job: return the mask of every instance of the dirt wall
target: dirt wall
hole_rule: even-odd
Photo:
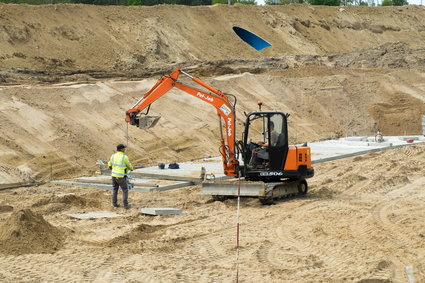
[[[1,4],[0,9],[0,65],[4,82],[9,77],[7,70],[13,73],[35,75],[39,72],[53,74],[70,73],[78,75],[85,74],[107,77],[116,74],[149,75],[150,71],[157,68],[166,69],[171,66],[234,59],[257,59],[299,54],[311,55],[341,53],[371,48],[390,42],[402,42],[413,48],[423,47],[425,36],[425,8],[420,6],[388,7],[328,7],[304,5],[262,6],[237,5],[233,6],[219,5],[200,7],[192,7],[173,5],[164,5],[149,7],[130,7],[75,5],[44,5],[36,6]],[[246,28],[267,40],[273,45],[260,53],[249,47],[236,36],[232,30],[233,24]]]

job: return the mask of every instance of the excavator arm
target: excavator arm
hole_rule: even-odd
[[[174,87],[179,89],[215,107],[219,118],[221,138],[220,139],[220,152],[222,156],[223,167],[225,175],[230,176],[238,176],[238,170],[239,163],[236,156],[235,134],[235,107],[229,101],[229,95],[218,90],[197,78],[190,75],[180,69],[175,69],[170,75],[161,77],[153,87],[142,96],[126,113],[126,121],[132,125],[139,126],[140,116],[147,115],[151,104]],[[190,78],[190,79],[209,91],[208,93],[183,83],[177,80],[180,74],[183,74]],[[223,136],[222,129],[222,119],[226,128],[226,141]],[[147,108],[147,113],[141,113],[145,108]]]

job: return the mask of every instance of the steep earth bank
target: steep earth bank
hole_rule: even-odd
[[[221,5],[194,7],[167,5],[148,7],[131,7],[72,5],[44,5],[36,6],[0,4],[0,61],[0,82],[14,82],[18,79],[40,77],[43,82],[59,81],[63,75],[68,75],[68,80],[87,79],[91,77],[149,77],[154,72],[169,71],[172,67],[240,59],[260,59],[290,55],[319,55],[352,52],[357,50],[373,48],[389,42],[402,42],[412,49],[422,48],[425,37],[425,8],[420,6],[390,7],[329,7],[302,5],[271,6]],[[232,30],[234,24],[249,29],[269,41],[273,45],[260,53],[249,47],[236,36]]]

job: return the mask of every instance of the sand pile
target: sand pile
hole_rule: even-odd
[[[120,246],[133,243],[139,241],[149,239],[155,236],[156,235],[158,236],[159,234],[154,232],[156,232],[162,228],[164,227],[162,226],[153,226],[146,224],[141,224],[139,225],[128,232],[118,237],[112,239],[107,242],[108,247]]]
[[[48,223],[41,215],[35,214],[30,209],[24,209],[14,212],[0,227],[0,252],[7,254],[47,253],[53,253],[62,247],[64,240],[64,234],[57,228]]]
[[[166,231],[171,225],[157,225],[139,224],[138,226],[125,233],[106,242],[104,245],[108,247],[113,251],[122,251],[124,248],[127,252],[140,253],[146,252],[149,253],[153,251],[158,252],[169,252],[181,248],[188,238],[187,236],[175,235]]]
[[[38,207],[51,204],[63,204],[64,207],[71,207],[73,206],[83,208],[94,207],[99,208],[102,206],[102,202],[100,199],[101,195],[98,193],[88,195],[78,196],[74,194],[69,194],[61,196],[52,196],[48,198],[43,199],[33,204],[32,207]]]

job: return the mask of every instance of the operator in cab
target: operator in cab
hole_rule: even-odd
[[[249,163],[250,167],[256,167],[258,164],[259,159],[264,160],[269,160],[269,154],[267,150],[267,148],[269,145],[269,143],[265,143],[264,141],[259,141],[257,144],[261,147],[255,148],[252,152],[251,159]],[[276,146],[278,139],[279,133],[275,130],[274,126],[274,122],[270,121],[270,145],[272,146]]]
[[[270,126],[271,142],[270,140],[271,146],[275,146],[277,143],[279,133],[275,130],[274,126],[274,122],[270,121]],[[258,144],[263,147],[267,147],[268,145],[268,144],[262,141],[259,141]]]

